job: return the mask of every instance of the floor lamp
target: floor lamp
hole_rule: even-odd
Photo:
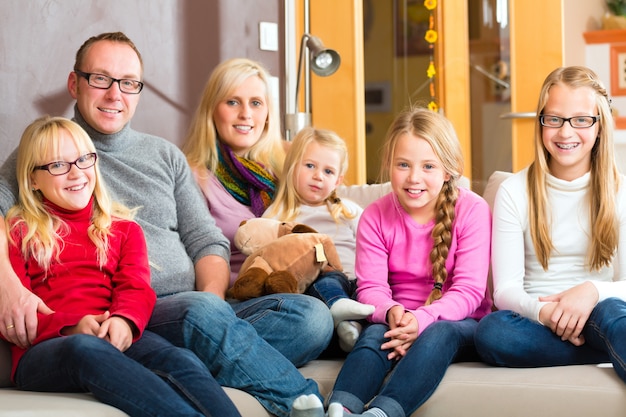
[[[288,112],[285,116],[286,140],[292,140],[296,133],[303,128],[311,125],[311,89],[308,77],[312,70],[316,75],[325,77],[333,74],[339,68],[340,62],[340,55],[334,50],[325,48],[322,42],[319,38],[306,32],[302,37],[298,63],[296,89],[295,94],[295,108],[293,112]],[[301,77],[303,69],[305,72],[305,83],[304,112],[299,112],[299,103],[298,99]],[[307,51],[310,55],[310,60],[304,59]]]

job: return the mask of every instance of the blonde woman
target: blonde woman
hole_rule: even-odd
[[[242,221],[261,216],[274,199],[278,178],[281,174],[285,156],[284,145],[279,128],[278,115],[270,95],[269,75],[260,63],[244,58],[235,58],[223,62],[214,69],[207,82],[183,148],[215,222],[231,242],[230,285],[234,283],[245,256],[238,251],[232,242],[236,231]],[[275,294],[240,302],[229,300],[238,317],[248,320],[254,327],[258,334],[295,365],[301,366],[318,357],[328,344],[333,334],[333,321],[326,306],[318,300],[301,294]]]
[[[159,336],[146,330],[156,299],[151,286],[146,243],[140,225],[130,220],[131,210],[112,204],[97,165],[98,159],[94,144],[82,127],[67,119],[44,117],[36,120],[27,127],[19,143],[16,172],[19,188],[19,203],[8,212],[6,219],[9,236],[9,254],[12,265],[21,282],[53,310],[52,314],[39,314],[36,338],[28,349],[12,345],[13,377],[17,387],[21,390],[51,392],[91,392],[97,399],[135,416],[174,415],[196,416],[207,415],[241,416],[235,407],[201,361],[188,350],[176,347]]]
[[[533,367],[610,362],[620,378],[626,382],[626,267],[626,192],[623,175],[619,174],[614,158],[613,121],[607,92],[596,74],[587,67],[574,66],[558,68],[548,75],[543,84],[538,100],[535,136],[535,158],[531,165],[503,182],[495,196],[492,253],[495,304],[499,310],[480,323],[476,337],[477,346],[483,359],[494,366]]]
[[[254,217],[260,217],[273,200],[277,185],[277,177],[281,174],[285,156],[284,143],[280,131],[280,123],[270,95],[269,74],[260,63],[244,58],[235,58],[221,63],[213,71],[204,89],[183,147],[184,152],[208,203],[211,213],[227,238],[231,241],[231,286],[245,258],[232,243],[235,232],[241,221]]]

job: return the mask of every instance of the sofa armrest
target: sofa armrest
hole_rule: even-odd
[[[337,193],[340,198],[345,198],[353,201],[364,208],[372,202],[382,197],[391,191],[391,184],[388,182],[381,184],[370,184],[346,186],[341,186],[337,188]]]
[[[11,369],[12,365],[11,352],[9,343],[3,340],[0,340],[0,388],[11,387],[13,386],[11,379]]]
[[[391,185],[389,181],[381,184],[373,184],[355,185],[347,186],[343,185],[337,188],[338,197],[343,197],[353,201],[358,204],[363,208],[367,207],[372,202],[391,192]],[[463,176],[459,181],[459,186],[466,188],[470,188],[470,182],[468,178]]]
[[[490,176],[487,183],[486,187],[483,193],[483,197],[487,202],[492,210],[497,191],[500,185],[504,180],[513,175],[513,174],[509,172],[499,171],[494,171]]]

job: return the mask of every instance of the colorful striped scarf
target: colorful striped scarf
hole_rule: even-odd
[[[240,203],[250,207],[255,216],[260,217],[268,206],[273,202],[276,185],[276,178],[266,170],[262,164],[237,156],[229,147],[218,141],[218,154],[219,162],[215,175],[220,182],[231,195]]]

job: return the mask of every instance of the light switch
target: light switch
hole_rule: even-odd
[[[259,22],[259,38],[260,44],[259,46],[261,50],[272,51],[278,51],[278,24],[269,22]]]

